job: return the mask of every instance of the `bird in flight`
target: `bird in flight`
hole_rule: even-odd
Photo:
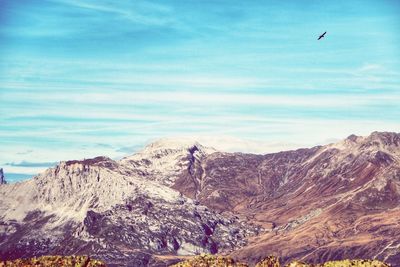
[[[321,35],[319,36],[318,40],[319,40],[324,37],[327,32],[326,31]]]

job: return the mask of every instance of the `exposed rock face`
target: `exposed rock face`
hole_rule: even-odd
[[[138,174],[145,177],[149,180],[155,181],[164,185],[171,186],[175,183],[176,179],[183,173],[192,173],[194,170],[195,164],[207,156],[215,152],[215,149],[205,147],[196,142],[183,141],[182,143],[167,139],[163,139],[149,145],[143,150],[131,156],[125,158],[120,161],[120,165],[124,167],[126,172],[131,175],[134,174]]]
[[[2,184],[6,184],[7,183],[5,179],[4,173],[2,168],[0,168],[0,186]]]
[[[162,174],[163,164],[154,163],[158,171],[151,168],[124,166],[125,159],[119,163],[103,156],[92,159],[67,161],[47,170],[33,179],[20,183],[1,186],[0,192],[4,199],[1,203],[0,224],[0,258],[11,259],[43,255],[57,255],[86,254],[105,261],[111,266],[115,265],[146,266],[155,262],[152,255],[191,255],[201,253],[227,253],[245,245],[248,236],[257,234],[261,228],[243,221],[229,212],[220,214],[170,188],[157,178]],[[190,149],[182,148],[172,151],[181,165],[177,167],[186,170],[185,164],[191,164],[188,155],[193,154]],[[150,154],[169,165],[162,157],[171,157],[169,150],[165,155]],[[151,156],[142,160],[147,163],[152,159]],[[183,159],[179,155],[188,152]],[[141,168],[150,174],[143,174]]]
[[[240,259],[253,258],[253,263],[258,261],[267,251],[278,253],[285,262],[294,258],[299,258],[316,263],[330,259],[377,257],[395,264],[399,263],[400,233],[399,223],[400,161],[399,133],[374,133],[367,137],[351,137],[339,143],[310,149],[303,149],[260,156],[240,154],[215,153],[206,158],[202,165],[202,175],[198,176],[200,187],[193,187],[200,202],[216,209],[228,209],[247,217],[251,220],[271,229],[271,231],[251,240],[249,247],[236,251],[233,255]],[[191,177],[187,175],[178,179],[175,188],[190,195],[194,192],[187,192],[186,181],[192,181]]]
[[[25,182],[0,186],[0,193],[4,200],[0,204],[0,257],[8,259],[49,254],[69,255],[78,253],[92,255],[113,265],[155,265],[159,262],[172,263],[182,256],[203,253],[230,253],[236,259],[254,264],[269,254],[279,256],[285,264],[294,259],[316,264],[331,260],[351,258],[376,258],[400,267],[400,134],[375,132],[367,137],[351,136],[338,143],[306,149],[262,155],[220,152],[193,142],[180,143],[163,140],[147,146],[143,151],[118,161],[103,157],[78,161],[64,162]]]

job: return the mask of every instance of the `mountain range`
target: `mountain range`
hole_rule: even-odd
[[[377,259],[400,267],[400,133],[374,132],[366,137],[352,135],[337,143],[264,155],[240,153],[228,153],[203,146],[195,141],[163,139],[146,146],[142,151],[117,161],[104,157],[89,159],[64,161],[27,181],[0,185],[0,258],[4,260],[45,255],[85,255],[105,261],[109,266],[165,266],[199,253],[223,254],[255,264],[269,254],[280,257],[283,263],[296,259],[314,263],[351,258],[364,258]]]

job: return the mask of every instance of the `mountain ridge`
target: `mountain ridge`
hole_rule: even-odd
[[[236,259],[257,262],[268,250],[283,257],[284,262],[297,258],[314,263],[353,256],[368,258],[375,257],[393,264],[399,260],[400,232],[398,225],[400,197],[400,134],[387,132],[374,132],[366,137],[352,136],[333,144],[267,154],[229,153],[205,147],[197,142],[173,142],[164,140],[149,145],[140,152],[117,161],[104,157],[90,159],[65,161],[25,182],[0,186],[4,200],[0,205],[0,245],[5,248],[0,256],[6,258],[42,255],[52,253],[67,255],[76,250],[86,254],[95,255],[109,263],[119,265],[138,261],[152,265],[157,255],[190,255],[202,252],[231,254]],[[59,244],[73,243],[69,249],[59,249]],[[32,229],[32,234],[27,234],[27,229]]]

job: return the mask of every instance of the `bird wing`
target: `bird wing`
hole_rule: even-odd
[[[319,40],[324,37],[327,32],[324,32],[323,34],[319,36],[318,40]]]

